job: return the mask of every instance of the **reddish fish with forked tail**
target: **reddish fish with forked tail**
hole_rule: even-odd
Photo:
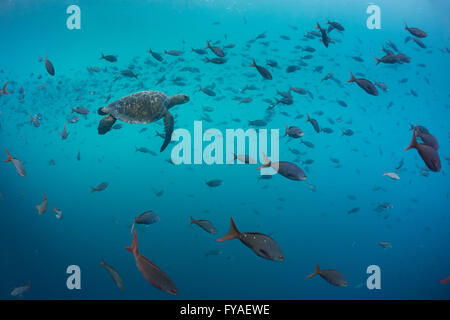
[[[16,171],[20,176],[25,177],[26,175],[26,173],[23,164],[19,159],[13,158],[6,148],[5,150],[7,153],[7,158],[5,161],[5,163],[12,162],[16,170]]]
[[[235,239],[239,239],[242,243],[248,247],[257,255],[265,259],[276,261],[284,261],[284,256],[282,251],[278,244],[270,237],[266,235],[261,233],[251,232],[247,232],[243,233],[239,232],[231,217],[231,223],[230,228],[227,234],[223,237],[216,240],[220,242]]]
[[[440,280],[440,283],[443,284],[450,282],[450,276],[442,280]]]
[[[44,199],[40,205],[36,205],[36,209],[38,210],[38,214],[40,215],[44,213],[47,209],[47,198],[45,193],[44,198]]]
[[[306,277],[308,279],[318,274],[319,275],[325,280],[334,286],[345,287],[347,286],[347,281],[343,275],[342,273],[337,270],[332,269],[326,270],[322,270],[320,269],[318,264],[316,264],[316,268],[315,272],[311,274]]]
[[[3,87],[4,88],[0,90],[0,96],[3,94],[8,95],[10,94],[7,90],[6,88],[8,84],[8,82],[6,82]]]
[[[436,172],[440,171],[441,167],[440,157],[437,151],[433,147],[428,145],[424,143],[418,143],[417,140],[416,130],[417,126],[413,129],[413,136],[411,141],[408,147],[404,151],[415,148],[418,152],[420,156],[430,170]]]
[[[67,131],[66,125],[64,125],[64,129],[61,133],[57,133],[62,137],[63,140],[67,139],[67,138],[69,134]]]
[[[139,270],[147,281],[155,287],[165,292],[173,295],[177,295],[178,291],[173,281],[160,269],[156,266],[144,256],[138,252],[138,241],[136,231],[134,231],[132,244],[128,247],[125,247],[125,249],[131,252],[135,258],[136,264]]]

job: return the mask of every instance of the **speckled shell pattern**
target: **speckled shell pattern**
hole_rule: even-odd
[[[112,103],[103,109],[103,111],[110,114],[117,119],[132,124],[144,124],[156,121],[164,117],[167,111],[167,107],[169,102],[169,99],[166,94],[158,91],[141,91],[122,98]]]

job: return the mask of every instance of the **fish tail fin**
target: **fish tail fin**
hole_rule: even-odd
[[[102,51],[100,61],[102,58],[103,60],[105,56],[104,55]]]
[[[5,150],[7,154],[7,160],[6,158],[5,163],[12,161],[12,157],[8,150],[6,148]]]
[[[167,54],[167,52],[168,51],[164,50],[164,54]]]
[[[234,159],[232,160],[236,160],[237,159],[237,155],[234,153],[230,153],[232,154]]]
[[[193,224],[195,221],[191,215],[190,220],[190,224]]]
[[[30,123],[34,122],[33,121],[33,118],[31,114],[30,116]]]
[[[71,113],[74,113],[75,111],[75,109],[71,107]]]
[[[380,59],[377,58],[377,57],[373,57],[376,59],[376,66],[380,63]]]
[[[316,22],[316,26],[315,29],[321,29],[321,28],[318,22]]]
[[[101,266],[105,266],[105,263],[102,259],[100,263]]]
[[[413,148],[417,148],[418,145],[416,137],[416,128],[414,127],[413,131],[413,135],[411,141],[409,145],[404,151],[406,151]]]
[[[205,57],[205,63],[208,63],[210,60],[208,57]]]
[[[262,154],[266,163],[261,166],[262,167],[257,168],[257,170],[260,170],[264,168],[271,167],[271,163],[272,164],[270,160],[264,152],[262,152]]]
[[[288,131],[288,127],[289,126],[285,125],[285,134],[282,136],[285,137],[287,135]]]
[[[11,94],[9,92],[8,93],[6,88],[8,84],[8,83],[7,81],[4,85],[2,90],[3,94],[7,95]]]
[[[205,49],[210,48],[211,48],[209,41],[207,41],[207,45],[206,45]]]
[[[94,187],[90,187],[91,189],[91,193],[96,191],[96,188]]]
[[[409,29],[408,28],[406,21],[405,24],[405,30]]]
[[[316,264],[316,267],[315,272],[307,276],[306,279],[308,279],[320,273],[320,269],[318,264]]]
[[[138,244],[138,240],[137,237],[136,232],[137,231],[133,230],[133,240],[131,245],[127,247],[124,248],[134,254],[135,253],[137,253],[138,247],[137,249]]]
[[[307,118],[306,122],[307,122],[311,121],[311,117],[310,119],[309,114],[306,114]]]
[[[355,82],[356,80],[356,79],[351,71],[350,72],[351,76],[350,80],[346,81],[349,82]]]
[[[256,67],[256,64],[255,59],[252,59],[252,64],[248,66],[251,67]]]
[[[200,86],[198,91],[202,91],[202,87]]]
[[[219,241],[219,242],[231,240],[239,237],[240,233],[237,228],[232,218],[233,217],[230,217],[231,221],[230,228],[227,234],[223,237],[219,239],[216,240]]]

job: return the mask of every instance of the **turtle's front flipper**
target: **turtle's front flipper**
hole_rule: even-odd
[[[101,120],[99,123],[98,130],[98,134],[102,135],[110,131],[113,125],[116,121],[117,119],[110,115],[109,115],[105,117],[101,119]]]
[[[164,120],[165,139],[162,146],[161,147],[160,152],[164,151],[164,150],[168,145],[171,141],[172,134],[174,129],[174,121],[173,117],[170,112],[166,111],[168,112],[165,113]]]

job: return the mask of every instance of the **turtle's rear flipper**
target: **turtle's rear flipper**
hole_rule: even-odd
[[[164,151],[165,149],[171,141],[172,134],[174,129],[174,121],[173,117],[170,112],[166,112],[164,119],[164,120],[165,139],[162,146],[161,147],[160,152]]]
[[[98,134],[102,135],[110,131],[113,125],[116,121],[117,119],[110,115],[109,115],[105,117],[101,119],[101,120],[99,123],[98,130]]]

